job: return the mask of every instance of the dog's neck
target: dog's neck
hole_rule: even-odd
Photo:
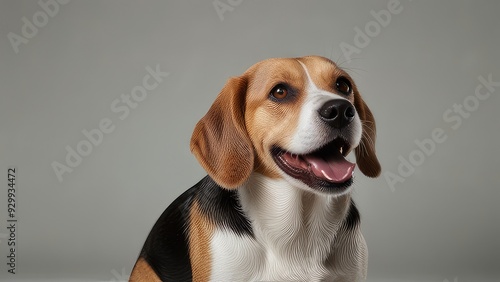
[[[242,208],[251,222],[255,239],[262,244],[275,255],[279,257],[306,256],[313,258],[323,259],[327,257],[337,233],[350,206],[350,194],[338,196],[322,195],[309,192],[293,186],[283,179],[272,179],[257,173],[253,173],[247,183],[238,189]]]

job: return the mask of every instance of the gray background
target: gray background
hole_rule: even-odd
[[[348,61],[341,50],[341,44],[355,45],[356,27],[363,30],[375,22],[371,12],[386,9],[389,1],[232,1],[233,6],[219,17],[212,1],[75,1],[59,6],[59,11],[15,52],[7,36],[11,32],[22,36],[23,16],[33,23],[33,16],[43,9],[34,1],[0,1],[0,279],[110,281],[125,280],[153,223],[174,198],[206,174],[189,151],[189,139],[195,123],[205,113],[228,77],[241,74],[252,64],[266,58],[315,54],[331,58],[352,74],[378,122],[377,150],[384,172],[378,179],[368,179],[358,173],[354,195],[362,214],[362,228],[369,247],[369,281],[500,281],[500,252],[499,157],[500,127],[498,111],[500,87],[468,114],[455,130],[442,116],[455,105],[472,101],[480,76],[500,82],[500,26],[498,1],[421,1],[401,0],[398,14],[392,14],[390,22],[379,30],[374,29],[369,43]],[[14,277],[6,272],[6,208],[7,169],[10,165],[17,167],[18,274]],[[54,161],[65,164],[66,146],[74,148],[85,138],[81,131],[95,129],[103,118],[109,118],[115,127],[71,173],[65,173],[60,183],[51,165]],[[113,101],[142,83],[147,65],[171,73],[123,120],[110,108]],[[435,128],[442,129],[447,138],[416,166],[415,171],[391,189],[384,176],[390,172],[397,175],[401,159],[419,155],[415,140],[430,139]]]

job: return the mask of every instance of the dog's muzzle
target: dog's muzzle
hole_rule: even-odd
[[[303,182],[310,187],[325,192],[340,192],[349,187],[352,182],[352,177],[355,164],[348,161],[345,157],[351,150],[352,145],[340,134],[334,140],[307,154],[297,154],[278,147],[273,148],[272,153],[274,160],[281,169],[290,176]],[[354,107],[348,100],[342,99],[335,99],[326,101],[318,110],[319,118],[333,130],[339,133],[346,130],[350,126],[356,115],[356,111]]]

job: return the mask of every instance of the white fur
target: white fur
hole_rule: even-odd
[[[265,259],[264,249],[252,238],[246,235],[241,236],[229,231],[220,229],[215,231],[211,240],[212,258],[212,268],[210,281],[258,281],[258,274],[262,272],[264,257]]]
[[[212,240],[212,259],[213,263],[211,281],[332,281],[340,275],[347,273],[352,280],[353,276],[351,268],[357,268],[351,261],[350,256],[351,248],[357,248],[360,243],[364,246],[364,240],[351,242],[347,246],[343,246],[347,251],[339,257],[332,259],[335,255],[335,238],[340,237],[357,237],[338,233],[340,225],[346,213],[350,200],[348,195],[341,196],[317,195],[293,186],[285,180],[271,179],[260,174],[252,174],[249,181],[242,187],[238,189],[243,211],[252,223],[253,238],[247,235],[239,236],[229,231],[221,230],[216,231]]]

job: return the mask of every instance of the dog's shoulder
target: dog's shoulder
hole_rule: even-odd
[[[228,190],[220,187],[211,177],[207,176],[200,181],[173,201],[163,213],[154,225],[145,243],[140,255],[154,270],[163,281],[167,280],[181,281],[193,279],[189,253],[190,245],[191,228],[192,214],[194,209],[212,226],[218,229],[225,229],[240,235],[252,235],[251,225],[241,208],[236,190]]]
[[[188,225],[186,224],[189,218],[189,212],[196,194],[199,189],[198,183],[186,191],[172,202],[162,214],[152,228],[141,251],[140,255],[151,267],[161,279],[163,281],[169,281],[173,280],[184,281],[188,281],[192,279],[191,269],[189,255],[188,235],[186,229]]]

